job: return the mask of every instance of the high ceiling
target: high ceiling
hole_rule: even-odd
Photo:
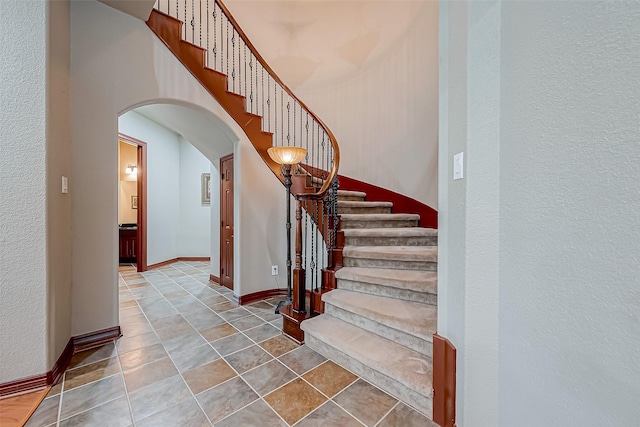
[[[326,1],[304,0],[287,1],[269,0],[226,0],[225,3],[251,41],[270,65],[291,88],[319,84],[355,72],[376,59],[384,60],[384,54],[411,26],[413,19],[428,1]]]

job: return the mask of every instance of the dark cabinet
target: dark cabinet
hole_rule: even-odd
[[[119,263],[136,263],[136,258],[137,228],[119,228]]]

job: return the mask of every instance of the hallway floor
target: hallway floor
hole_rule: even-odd
[[[212,426],[301,426],[371,426],[388,427],[437,426],[424,416],[305,346],[298,346],[281,335],[282,316],[273,314],[277,300],[271,299],[240,307],[232,301],[232,292],[209,281],[208,262],[178,262],[140,275],[133,267],[120,267],[120,321],[123,337],[105,346],[76,354],[62,381],[53,388],[28,422],[26,426]]]

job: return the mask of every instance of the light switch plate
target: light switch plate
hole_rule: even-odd
[[[62,176],[62,192],[63,194],[67,194],[68,192],[68,179],[66,176]]]
[[[455,155],[454,154],[453,161],[453,179],[456,180],[463,179],[464,175],[463,171],[464,169],[464,153],[462,152]]]

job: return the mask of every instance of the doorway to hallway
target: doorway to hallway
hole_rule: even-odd
[[[119,132],[118,143],[135,147],[135,163],[129,160],[124,167],[122,154],[120,158],[118,175],[120,179],[118,202],[119,208],[118,222],[119,232],[119,259],[134,263],[138,272],[147,271],[147,143]],[[131,181],[136,181],[133,187]],[[135,222],[129,220],[135,217]]]

